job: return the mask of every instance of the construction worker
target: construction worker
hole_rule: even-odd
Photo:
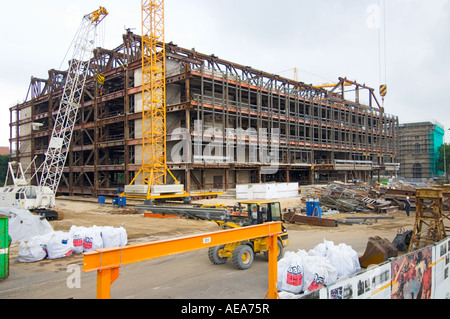
[[[256,205],[253,205],[252,212],[252,224],[256,225],[258,220],[258,216],[257,207]]]
[[[411,204],[410,199],[407,195],[405,202],[405,210],[408,217],[410,216],[410,214]]]
[[[267,212],[266,207],[261,207],[261,213],[262,223],[267,222]]]

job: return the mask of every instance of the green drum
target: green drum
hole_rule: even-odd
[[[8,216],[2,215],[0,213],[0,279],[4,279],[8,277],[9,273],[9,248],[11,240],[8,231]]]

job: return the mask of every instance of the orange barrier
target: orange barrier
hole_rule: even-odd
[[[261,237],[267,237],[267,242],[269,247],[268,288],[267,296],[271,299],[278,299],[277,286],[277,236],[282,233],[281,222],[271,222],[258,225],[245,227],[174,239],[131,245],[119,248],[115,247],[97,250],[83,254],[83,271],[88,272],[97,271],[97,299],[110,299],[110,293],[111,285],[119,276],[119,270],[122,265],[138,262],[160,257],[202,249]]]
[[[185,217],[180,217],[179,215],[161,214],[157,213],[145,212],[144,215],[144,217],[151,218],[167,218],[178,219],[182,218],[183,219]]]

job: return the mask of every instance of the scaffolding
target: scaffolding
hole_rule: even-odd
[[[343,78],[331,89],[317,87],[204,54],[166,42],[166,123],[167,167],[187,190],[230,189],[241,183],[281,181],[309,184],[323,180],[354,179],[369,180],[375,173],[392,168],[398,151],[398,117],[384,113],[371,88]],[[116,195],[118,190],[131,182],[142,166],[142,146],[144,133],[142,129],[142,98],[141,37],[129,31],[123,37],[123,44],[112,50],[96,48],[91,63],[68,156],[68,160],[61,179],[59,192],[67,194]],[[10,108],[11,136],[11,156],[25,165],[36,155],[37,166],[43,161],[67,71],[49,70],[49,79],[32,78],[25,102]],[[167,184],[174,183],[173,177],[167,176]],[[96,79],[97,74],[104,76],[104,82]],[[350,99],[349,89],[354,98]]]
[[[438,158],[439,154],[438,149],[443,143],[444,130],[441,124],[434,122],[419,122],[417,123],[405,123],[399,126],[399,143],[400,155],[398,160],[401,165],[400,175],[405,178],[432,178],[443,173],[438,171]]]
[[[422,189],[417,189],[416,196],[416,218],[408,251],[411,252],[433,244],[447,238],[446,229],[444,223],[446,216],[443,212],[443,189],[438,189],[424,188]]]

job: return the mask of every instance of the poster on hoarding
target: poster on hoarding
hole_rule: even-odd
[[[450,239],[447,238],[434,246],[433,267],[433,288],[432,299],[450,299],[450,280],[449,276],[450,252]]]
[[[400,257],[391,263],[391,282],[392,280],[391,295],[391,299],[430,299],[432,291],[432,281],[433,247],[429,247],[422,249]]]
[[[390,299],[391,291],[391,267],[389,262],[381,265],[370,268],[349,278],[342,279],[333,285],[328,286],[329,295],[329,299]]]
[[[356,293],[358,299],[390,299],[391,291],[391,267],[390,263],[387,263],[373,268],[369,268],[365,273],[363,273],[357,277],[358,280]]]
[[[329,299],[353,299],[354,297],[354,282],[353,278],[346,278],[340,280],[336,283],[328,287],[329,295]]]

